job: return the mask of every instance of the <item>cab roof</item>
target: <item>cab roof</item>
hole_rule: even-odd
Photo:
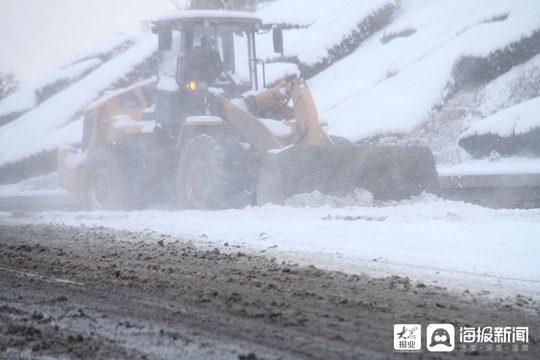
[[[250,13],[235,11],[211,10],[187,10],[161,16],[155,21],[153,23],[158,26],[169,25],[180,23],[201,22],[206,20],[223,23],[243,23],[247,25],[252,25],[256,27],[260,27],[262,23],[260,19]]]

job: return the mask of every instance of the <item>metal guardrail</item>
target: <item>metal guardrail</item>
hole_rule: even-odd
[[[540,174],[536,173],[518,174],[462,175],[440,176],[440,182],[443,198],[456,201],[462,201],[492,208],[508,208],[531,209],[540,207]]]
[[[28,211],[35,212],[47,210],[60,210],[67,211],[80,210],[80,205],[77,199],[68,193],[43,193],[30,192],[11,195],[0,196],[0,211],[13,211],[17,210],[22,211]]]
[[[488,175],[464,175],[440,176],[440,184],[442,189],[480,188],[495,188],[518,187],[540,187],[540,174],[536,173],[532,174],[510,174]]]

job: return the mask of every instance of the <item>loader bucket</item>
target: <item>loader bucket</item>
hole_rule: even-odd
[[[389,146],[379,147],[340,145],[329,147],[292,147],[273,154],[269,153],[262,163],[257,190],[257,204],[262,205],[268,203],[283,204],[286,199],[296,194],[318,191],[327,195],[343,196],[358,189],[364,189],[372,193],[375,201],[402,200],[426,192],[439,194],[440,190],[438,177],[432,153],[428,148],[412,146]]]

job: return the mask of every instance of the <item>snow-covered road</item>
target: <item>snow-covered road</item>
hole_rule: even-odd
[[[397,203],[374,204],[368,199],[360,197],[344,206],[333,207],[338,200],[311,194],[284,206],[269,205],[242,209],[207,212],[150,210],[131,212],[51,212],[16,214],[0,212],[0,225],[33,223],[114,228],[136,232],[153,232],[164,235],[165,242],[176,237],[191,241],[195,246],[212,249],[217,247],[222,251],[263,254],[280,260],[350,273],[365,273],[376,276],[401,275],[430,284],[434,284],[458,291],[485,292],[498,296],[521,294],[540,298],[540,263],[537,258],[540,251],[540,209],[524,210],[496,210],[468,204],[443,200],[429,195]]]

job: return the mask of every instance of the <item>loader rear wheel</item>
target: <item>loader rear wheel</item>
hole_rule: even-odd
[[[127,175],[122,162],[118,155],[110,149],[104,148],[100,148],[92,152],[85,163],[83,172],[81,198],[82,202],[86,209],[91,210],[117,210],[130,208],[131,202],[128,195],[130,179]]]
[[[205,209],[240,208],[250,204],[251,198],[248,193],[247,168],[244,151],[240,142],[232,140],[220,141],[209,135],[203,134],[194,137],[187,143],[182,151],[177,169],[176,186],[179,203],[182,208]]]

